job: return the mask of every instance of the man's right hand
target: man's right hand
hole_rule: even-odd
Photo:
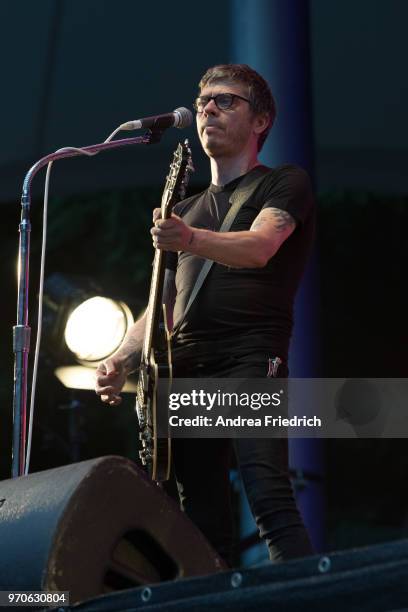
[[[99,364],[96,371],[95,393],[101,397],[102,402],[112,405],[119,405],[122,401],[120,393],[127,379],[127,372],[123,360],[114,356],[107,359]]]

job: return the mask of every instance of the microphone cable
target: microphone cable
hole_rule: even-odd
[[[53,161],[50,161],[47,166],[44,189],[43,208],[42,241],[41,245],[40,268],[40,273],[38,299],[38,306],[37,329],[31,385],[29,415],[29,419],[24,470],[24,475],[28,475],[31,456],[33,426],[35,406],[35,399],[37,384],[39,358],[42,334],[42,320],[43,306],[44,284],[45,258],[46,252],[47,228],[49,189],[50,179]],[[64,147],[57,150],[56,153],[61,152],[75,151],[88,156],[93,156],[99,153],[99,151],[91,152],[87,151],[80,147]],[[130,128],[123,128],[122,126],[127,124],[122,124],[112,132],[104,142],[105,143],[110,142],[119,131]]]

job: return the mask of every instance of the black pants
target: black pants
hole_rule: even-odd
[[[283,438],[247,439],[179,439],[172,440],[174,466],[181,505],[185,512],[200,529],[223,558],[230,563],[233,539],[233,520],[230,495],[229,471],[232,452],[235,452],[238,465],[250,506],[261,536],[266,540],[271,560],[282,561],[311,554],[313,550],[303,522],[296,505],[288,471],[288,440]],[[181,362],[175,364],[174,372],[177,377],[220,377],[253,378],[266,376],[268,371],[268,357],[275,357],[262,353],[236,354],[210,361],[203,359],[193,365]],[[287,367],[283,364],[277,376],[284,378],[287,374]]]

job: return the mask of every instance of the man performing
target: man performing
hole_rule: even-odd
[[[269,170],[258,161],[258,154],[272,126],[276,113],[274,100],[266,81],[248,66],[231,64],[211,67],[201,79],[195,104],[198,136],[211,165],[211,185],[203,192],[176,204],[173,216],[166,220],[160,219],[160,209],[154,210],[154,226],[151,231],[155,248],[168,250],[163,300],[178,332],[172,342],[173,375],[186,378],[253,378],[288,375],[288,351],[293,322],[293,302],[312,243],[314,227],[314,205],[310,182],[306,172],[295,165],[285,165]],[[288,444],[286,439],[191,439],[172,440],[174,469],[182,507],[225,560],[230,562],[233,537],[233,524],[230,500],[229,467],[233,446],[251,509],[261,536],[267,541],[271,560],[280,561],[311,554],[313,550],[295,502],[288,472]],[[113,357],[100,364],[97,371],[96,392],[104,402],[114,405],[121,403],[120,392],[128,375],[139,366],[144,332],[144,316],[134,324],[123,344]],[[238,212],[229,232],[219,232],[235,188],[249,176],[263,176]],[[215,262],[185,318],[183,314],[204,258]]]

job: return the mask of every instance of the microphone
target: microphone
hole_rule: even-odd
[[[151,130],[158,129],[162,130],[171,127],[176,127],[180,129],[186,128],[192,124],[193,118],[191,111],[183,106],[174,110],[173,112],[149,117],[142,118],[137,120],[127,122],[121,125],[119,129],[124,130],[151,129]]]

